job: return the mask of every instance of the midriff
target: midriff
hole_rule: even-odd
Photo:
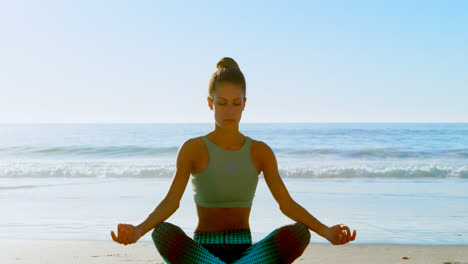
[[[196,204],[197,209],[198,219],[198,224],[195,231],[208,232],[215,232],[224,230],[243,229],[250,229],[249,223],[249,219],[251,208],[209,208],[197,205]]]

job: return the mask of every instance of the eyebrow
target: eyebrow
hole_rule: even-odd
[[[217,97],[221,99],[228,100],[226,98],[222,97]],[[232,100],[242,99],[243,98],[239,97]]]

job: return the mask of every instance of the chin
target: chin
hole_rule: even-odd
[[[239,122],[235,121],[231,122],[221,121],[222,122],[217,122],[218,126],[225,128],[229,128],[236,127],[238,126]]]

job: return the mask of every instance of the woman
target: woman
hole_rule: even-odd
[[[269,146],[261,141],[254,140],[239,132],[239,124],[246,101],[246,85],[244,77],[237,64],[232,58],[224,57],[218,63],[216,72],[212,75],[209,85],[208,105],[214,113],[215,121],[215,129],[203,137],[189,139],[180,147],[177,158],[175,174],[168,193],[148,218],[139,225],[119,224],[117,237],[112,230],[111,235],[114,241],[126,245],[134,243],[141,237],[151,230],[153,240],[158,251],[167,263],[291,263],[301,255],[309,243],[310,239],[309,228],[335,245],[345,244],[355,239],[356,229],[351,236],[350,228],[341,224],[329,227],[320,222],[292,199],[279,175],[275,155]],[[249,221],[251,207],[258,180],[258,176],[261,172],[282,213],[294,220],[295,224],[283,226],[275,230],[262,240],[252,245]],[[193,239],[186,235],[182,229],[175,225],[164,221],[176,211],[190,176],[199,219]]]

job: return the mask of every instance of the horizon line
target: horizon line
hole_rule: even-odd
[[[382,122],[364,121],[340,122],[336,121],[324,122],[286,122],[282,121],[266,122],[249,122],[241,122],[240,125],[245,124],[364,124],[362,123],[371,124],[438,124],[442,123],[447,124],[468,124],[468,122],[452,122],[448,121],[412,122],[411,121],[405,122]],[[8,123],[4,123],[0,122],[0,125],[29,125],[66,124],[212,124],[215,122],[30,122]]]

